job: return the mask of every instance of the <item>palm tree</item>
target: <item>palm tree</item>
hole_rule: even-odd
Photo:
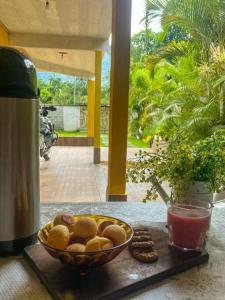
[[[162,26],[165,30],[170,24],[175,24],[183,28],[189,32],[190,36],[195,43],[195,47],[199,48],[205,55],[209,59],[212,53],[219,48],[220,52],[223,53],[225,44],[225,0],[211,0],[213,1],[205,0],[146,0],[147,13],[145,13],[149,23],[157,18],[161,23]]]
[[[184,110],[184,103],[177,106],[176,101],[176,97],[171,100],[173,106],[169,105],[169,109],[164,107],[168,119],[175,117],[175,115],[177,119],[180,111],[182,121],[186,120],[185,129],[190,128],[201,130],[206,132],[206,128],[224,125],[225,121],[224,110],[225,54],[224,56],[225,38],[225,0],[216,0],[212,1],[206,0],[146,0],[147,11],[146,16],[150,22],[157,18],[165,30],[172,24],[184,28],[189,34],[191,40],[177,43],[172,42],[149,56],[148,63],[149,68],[153,76],[156,65],[164,59],[176,64],[180,57],[194,57],[199,68],[198,79],[191,75],[197,87],[200,82],[204,90],[199,90],[199,95],[194,100],[192,108],[189,105],[189,110]],[[188,104],[193,98],[190,93],[186,94],[179,88],[176,92],[178,99],[183,98]],[[171,107],[180,109],[174,114],[172,113]],[[191,89],[189,85],[184,85],[186,92]],[[160,119],[165,121],[165,118]],[[215,118],[219,119],[216,122]]]

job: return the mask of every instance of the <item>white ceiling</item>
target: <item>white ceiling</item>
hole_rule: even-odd
[[[90,77],[94,75],[93,74],[95,67],[95,55],[94,51],[89,51],[85,50],[81,51],[77,50],[57,49],[44,49],[45,55],[43,58],[43,48],[26,48],[27,51],[32,58],[35,64],[40,66],[41,69],[44,69],[44,65],[46,61],[46,70],[51,71],[51,66],[59,66],[61,64],[63,64],[65,70],[68,70],[68,72],[62,72],[72,76],[72,69],[75,69],[78,77],[83,71],[84,75],[86,72],[86,77]],[[53,71],[57,72],[55,68],[53,67]]]
[[[38,68],[50,71],[56,71],[89,79],[94,76],[94,50],[105,50],[108,46],[108,39],[110,35],[111,29],[112,0],[48,0],[49,5],[46,8],[46,0],[0,0],[0,21],[6,28],[9,33],[9,42],[11,46],[23,48],[31,57]],[[69,53],[64,55],[62,60],[59,53],[61,51]]]

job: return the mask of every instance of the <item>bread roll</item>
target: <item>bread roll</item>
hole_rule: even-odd
[[[58,249],[63,250],[66,248],[67,248],[69,240],[69,231],[67,227],[63,225],[55,225],[49,232],[47,242],[49,246]]]
[[[73,226],[73,231],[76,236],[80,237],[85,239],[94,237],[97,233],[97,225],[95,220],[91,218],[87,217],[80,217],[77,221]]]
[[[114,245],[118,245],[124,243],[126,240],[126,232],[121,226],[114,224],[115,225],[110,225],[105,228],[102,234],[103,237],[107,237],[108,238],[112,241]]]
[[[54,226],[59,225],[64,225],[68,227],[69,231],[71,231],[70,229],[71,225],[75,223],[75,221],[73,215],[72,215],[68,213],[61,213],[57,215],[56,216],[54,219],[53,224]]]
[[[101,246],[102,251],[103,250],[106,250],[112,248],[113,248],[113,243],[110,239],[102,237],[99,237],[100,242]]]
[[[92,239],[87,242],[86,246],[86,250],[87,252],[91,252],[100,251],[101,249],[101,245],[99,239],[96,237]]]
[[[76,243],[69,245],[66,249],[67,251],[76,252],[85,252],[85,245],[77,243]]]
[[[96,237],[88,241],[86,245],[86,251],[89,252],[93,252],[102,250],[106,250],[112,248],[113,246],[113,245],[112,241],[107,238],[96,236]]]
[[[71,234],[70,232],[69,244],[72,244],[77,243],[85,245],[87,241],[88,240],[77,236],[72,232]]]
[[[115,222],[102,220],[98,223],[98,236],[102,236],[102,233],[107,226],[115,224],[113,223]]]

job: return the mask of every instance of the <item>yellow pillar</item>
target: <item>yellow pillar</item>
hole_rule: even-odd
[[[2,25],[0,23],[0,45],[8,45],[9,43],[9,37],[7,29]]]
[[[127,201],[126,188],[126,167],[127,145],[128,112],[129,84],[130,49],[131,12],[131,0],[113,0],[112,29],[111,69],[111,79],[110,102],[109,142],[109,152],[108,177],[107,200],[110,201]]]
[[[94,118],[94,164],[99,164],[100,162],[100,145],[101,139],[100,141],[101,135],[101,126],[100,122],[101,108],[101,76],[102,56],[102,51],[96,51],[95,54],[95,99]]]
[[[93,80],[88,80],[88,137],[94,138],[94,118],[95,100],[95,81]]]

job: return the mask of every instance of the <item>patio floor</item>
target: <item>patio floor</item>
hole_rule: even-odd
[[[93,151],[92,147],[69,147],[59,146],[53,148],[50,161],[45,161],[41,158],[40,167],[40,176],[41,198],[41,202],[106,202],[107,170],[107,160],[108,148],[101,148],[101,158],[102,162],[99,166],[92,163],[93,157]],[[128,183],[127,185],[128,201],[140,201],[144,198],[146,189],[148,185],[146,184],[138,184]],[[128,157],[132,157],[133,155],[138,149],[132,148],[128,148]]]

